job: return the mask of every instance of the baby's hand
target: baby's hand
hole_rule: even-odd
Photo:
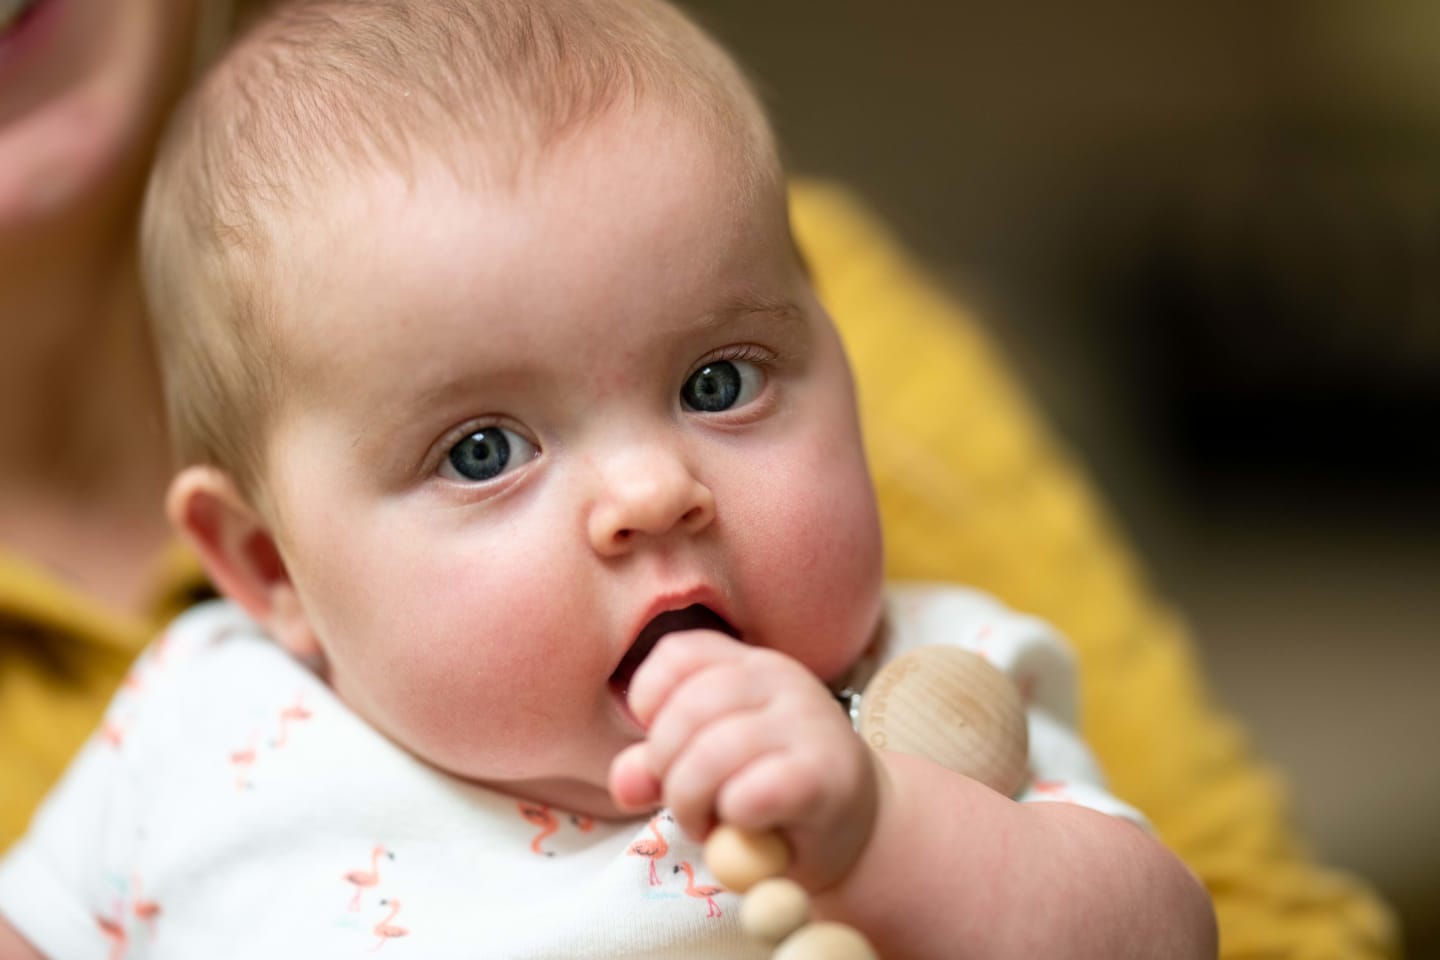
[[[689,631],[666,636],[634,675],[629,692],[629,708],[648,731],[648,739],[621,752],[610,767],[610,790],[616,803],[626,809],[650,808],[663,802],[688,835],[701,840],[718,820],[750,831],[779,830],[793,849],[793,864],[789,874],[812,891],[823,890],[842,877],[858,857],[871,833],[879,797],[878,765],[824,685],[800,663],[776,651],[745,645],[713,631]]]

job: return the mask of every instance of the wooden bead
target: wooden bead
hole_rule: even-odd
[[[928,646],[909,651],[884,666],[868,684],[860,700],[860,734],[872,747],[918,756],[982,782],[1006,796],[1013,796],[1027,778],[1028,732],[1024,705],[1012,680],[977,654],[956,647]]]
[[[704,847],[704,860],[712,875],[726,888],[739,893],[744,893],[761,880],[781,875],[788,868],[790,861],[790,852],[783,839],[773,832],[753,833],[722,823],[713,830]]]
[[[788,878],[776,877],[759,882],[744,896],[739,909],[740,926],[749,936],[771,945],[777,944],[807,922],[810,912],[810,898],[804,889]]]
[[[852,928],[839,923],[824,922],[806,925],[782,942],[772,955],[772,960],[878,960],[878,956],[874,949],[864,937]]]

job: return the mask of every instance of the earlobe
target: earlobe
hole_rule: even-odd
[[[322,654],[269,525],[225,471],[209,465],[193,465],[182,470],[171,483],[166,502],[168,518],[196,552],[210,579],[219,591],[242,608],[293,654],[304,659],[316,659]]]

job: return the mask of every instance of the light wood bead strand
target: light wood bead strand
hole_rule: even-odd
[[[751,832],[727,825],[720,825],[713,830],[704,847],[705,863],[716,880],[731,891],[744,894],[760,881],[783,874],[790,865],[790,852],[784,840],[773,832]]]
[[[778,947],[773,957],[788,960],[878,960],[877,954],[860,933],[840,923],[809,923],[810,897],[799,885],[780,876],[790,865],[790,852],[783,839],[773,832],[749,832],[724,823],[713,830],[705,845],[704,860],[712,875],[725,887],[744,894],[740,909],[742,928],[751,936]]]
[[[783,877],[772,877],[757,884],[745,894],[740,907],[740,925],[749,936],[767,944],[776,945],[806,924],[810,916],[810,899],[808,894],[798,883]]]
[[[783,941],[772,955],[772,960],[878,960],[877,955],[867,940],[855,929],[843,924],[832,922],[819,922],[805,925]]]
[[[976,654],[956,647],[931,646],[915,649],[886,664],[868,684],[859,702],[859,733],[873,748],[915,755],[986,784],[1006,796],[1014,796],[1028,775],[1028,725],[1023,701],[1010,678]],[[810,897],[801,887],[779,876],[790,866],[789,849],[775,833],[752,833],[721,824],[705,843],[705,864],[721,884],[745,895],[740,908],[742,928],[751,936],[777,947],[771,960],[879,960],[872,946],[853,928],[833,922],[809,923]]]

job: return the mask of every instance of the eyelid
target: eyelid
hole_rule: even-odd
[[[708,354],[688,370],[682,383],[686,383],[708,365],[730,361],[744,363],[754,367],[762,381],[755,396],[738,405],[718,411],[703,411],[690,408],[683,400],[683,386],[681,390],[681,409],[690,414],[701,416],[715,425],[739,425],[753,420],[771,409],[774,402],[774,381],[778,366],[785,359],[774,350],[754,343],[742,343],[723,347]]]
[[[709,354],[693,365],[685,376],[687,380],[706,365],[725,361],[742,360],[762,366],[769,366],[782,358],[773,350],[754,344],[747,343],[724,347]]]
[[[456,444],[476,433],[489,429],[505,429],[519,435],[533,447],[535,452],[527,461],[536,459],[542,452],[542,447],[531,431],[512,419],[502,416],[491,415],[472,418],[445,432],[430,448],[421,463],[419,472],[422,477],[448,480],[439,474]],[[462,485],[477,486],[476,482],[471,481]],[[498,477],[490,483],[499,481],[502,477]],[[450,480],[448,482],[460,484],[459,481]],[[512,468],[508,473],[515,472]]]

